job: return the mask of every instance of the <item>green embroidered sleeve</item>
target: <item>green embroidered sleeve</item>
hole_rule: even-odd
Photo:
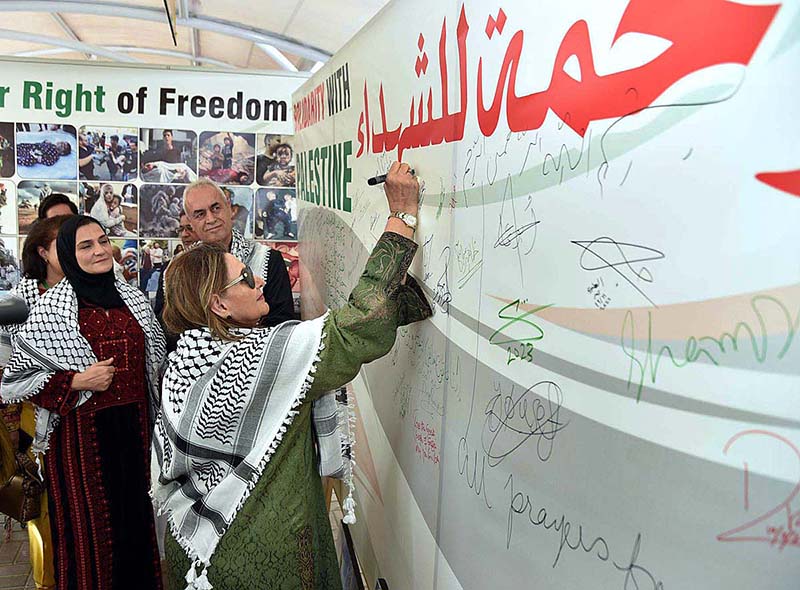
[[[392,232],[385,232],[377,242],[367,262],[363,273],[351,294],[347,305],[330,313],[325,326],[326,337],[312,388],[309,394],[312,399],[330,390],[340,387],[353,379],[362,365],[381,357],[389,352],[395,341],[397,328],[431,317],[432,310],[415,278],[406,274],[418,246],[414,241]]]

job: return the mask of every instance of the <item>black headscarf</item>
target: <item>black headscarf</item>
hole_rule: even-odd
[[[91,274],[81,268],[76,257],[76,234],[80,227],[93,223],[102,228],[101,224],[93,218],[83,215],[70,217],[60,228],[57,238],[57,252],[59,261],[65,276],[75,291],[79,301],[107,309],[122,307],[125,305],[119,294],[115,285],[116,280],[113,269],[101,274]]]

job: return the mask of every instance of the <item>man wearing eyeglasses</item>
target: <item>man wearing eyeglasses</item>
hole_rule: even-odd
[[[193,229],[185,212],[180,215],[177,231],[180,240],[184,250],[187,249],[197,242],[198,238]],[[154,312],[159,321],[161,320],[164,304],[164,289],[163,284],[166,267],[159,277],[158,286],[154,306]],[[177,341],[167,336],[168,351],[174,350],[174,346],[170,346]]]
[[[200,241],[220,244],[243,263],[251,269],[251,280],[253,273],[264,278],[263,295],[271,310],[262,325],[273,326],[294,318],[294,308],[290,282],[286,266],[279,251],[268,248],[264,245],[247,239],[233,227],[231,206],[221,189],[212,181],[202,178],[187,187],[184,192],[184,209],[192,228]]]

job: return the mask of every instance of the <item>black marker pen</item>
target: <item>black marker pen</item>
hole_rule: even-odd
[[[385,174],[381,174],[376,176],[375,176],[368,179],[367,182],[369,186],[373,186],[385,182],[387,175]],[[415,175],[414,169],[410,169],[410,174]]]

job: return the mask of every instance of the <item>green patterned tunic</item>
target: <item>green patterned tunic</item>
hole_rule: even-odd
[[[361,365],[385,355],[393,345],[398,327],[427,318],[433,313],[418,285],[410,275],[405,284],[401,284],[418,244],[397,234],[386,232],[378,241],[346,306],[330,313],[325,325],[325,346],[320,356],[314,383],[300,411],[249,497],[214,553],[209,570],[209,579],[215,590],[301,590],[314,589],[337,590],[341,588],[339,569],[320,478],[316,467],[311,425],[311,402],[325,392],[343,385],[356,376]],[[164,585],[170,590],[183,590],[190,561],[168,531],[165,542],[167,568]]]

